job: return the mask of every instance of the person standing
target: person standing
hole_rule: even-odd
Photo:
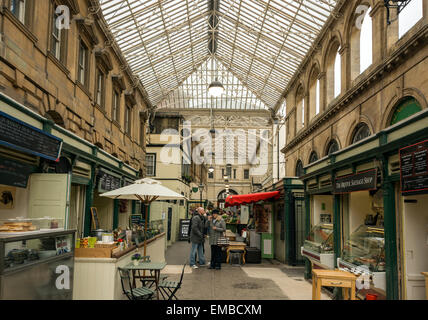
[[[226,230],[226,224],[222,217],[219,213],[219,209],[214,209],[212,212],[212,216],[209,216],[207,224],[209,237],[209,242],[211,246],[211,258],[210,269],[214,269],[221,270],[221,247],[217,245],[218,240],[223,234]]]
[[[190,236],[191,248],[190,259],[189,263],[192,268],[197,269],[198,267],[196,264],[196,253],[198,254],[199,262],[201,266],[205,266],[205,260],[203,247],[204,243],[204,227],[205,227],[202,216],[204,215],[204,208],[198,208],[195,213],[191,221],[191,227]]]

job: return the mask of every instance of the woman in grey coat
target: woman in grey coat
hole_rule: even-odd
[[[211,258],[210,269],[214,269],[221,270],[221,247],[216,244],[218,240],[223,234],[226,230],[226,224],[222,217],[219,213],[219,209],[214,209],[212,212],[212,216],[208,217],[207,225],[209,238],[209,243],[211,247]]]

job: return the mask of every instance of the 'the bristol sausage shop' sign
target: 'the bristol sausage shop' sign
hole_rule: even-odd
[[[377,169],[370,170],[342,177],[336,178],[334,185],[334,193],[337,194],[347,193],[366,190],[372,190],[376,189],[377,179]]]
[[[400,165],[401,187],[402,193],[407,195],[414,194],[428,193],[428,140],[422,142],[400,149]]]

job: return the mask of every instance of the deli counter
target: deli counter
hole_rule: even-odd
[[[41,229],[32,225],[28,230],[12,232],[0,232],[0,300],[72,300],[73,282],[75,230],[65,230],[61,228],[45,229]]]
[[[326,223],[322,222],[313,227],[309,235],[301,248],[301,254],[309,259],[313,264],[317,265],[322,268],[327,269],[334,269],[334,254],[333,231],[333,223]]]

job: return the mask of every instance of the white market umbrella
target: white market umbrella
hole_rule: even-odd
[[[101,194],[101,196],[117,199],[135,200],[139,200],[146,204],[145,213],[145,228],[144,251],[144,256],[146,256],[146,241],[148,210],[151,203],[156,200],[166,200],[181,199],[185,198],[183,195],[179,194],[164,186],[159,181],[148,178],[144,178],[136,181],[132,184],[118,189]]]

